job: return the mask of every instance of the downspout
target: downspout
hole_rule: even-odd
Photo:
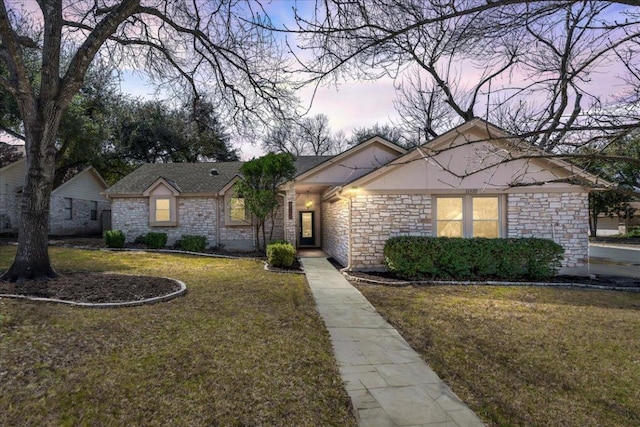
[[[341,269],[340,268],[340,272],[346,272],[352,270],[352,202],[351,197],[346,197],[341,195],[343,187],[341,186],[337,188],[336,195],[340,200],[346,200],[348,204],[348,247],[347,262],[347,266]]]

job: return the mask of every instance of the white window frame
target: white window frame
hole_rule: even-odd
[[[462,238],[473,238],[473,200],[480,198],[497,198],[498,202],[498,234],[497,238],[501,238],[506,236],[506,203],[504,195],[488,194],[441,194],[433,197],[432,203],[433,215],[432,213],[433,223],[433,236],[438,236],[438,226],[437,203],[438,199],[443,198],[457,198],[462,199]]]

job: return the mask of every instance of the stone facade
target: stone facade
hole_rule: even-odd
[[[323,250],[332,257],[344,266],[348,265],[349,237],[349,210],[348,201],[343,199],[332,202],[324,202],[322,205],[322,234]]]
[[[178,211],[178,225],[174,227],[150,227],[149,199],[145,197],[138,198],[114,198],[112,202],[112,230],[122,230],[125,234],[127,242],[132,242],[136,237],[151,232],[163,232],[167,234],[167,244],[171,245],[183,235],[202,235],[207,236],[207,243],[211,246],[217,244],[216,225],[216,214],[217,203],[216,199],[201,197],[179,197],[177,201]]]
[[[101,218],[102,212],[110,210],[110,204],[107,202],[97,202],[97,211],[95,220],[91,220],[91,211],[93,207],[93,201],[71,198],[71,219],[67,219],[65,207],[65,197],[53,196],[51,198],[50,212],[49,233],[55,235],[92,234],[100,234],[102,231],[102,222]]]
[[[585,269],[588,265],[588,193],[525,193],[511,194],[507,196],[506,237],[534,237],[551,239],[565,248],[565,258],[562,265],[563,269]],[[419,195],[365,195],[354,197],[352,201],[351,231],[352,235],[352,269],[357,270],[376,270],[384,267],[383,258],[384,244],[388,238],[401,235],[432,236],[431,194]],[[347,238],[348,226],[343,218],[348,218],[348,211],[344,206],[334,202],[335,207],[330,204],[323,205],[323,229],[327,240],[325,251],[346,265],[348,250]]]
[[[0,231],[7,229],[17,229],[19,223],[21,196],[20,194],[6,194],[2,193],[0,196]]]
[[[219,211],[218,209],[220,232],[220,239],[218,243],[224,246],[225,249],[230,250],[251,250],[254,246],[254,228],[251,224],[245,225],[225,225],[225,220],[226,216],[225,209],[227,208],[224,203],[218,203]],[[224,200],[224,198],[220,198],[220,200]]]
[[[352,201],[352,207],[351,230],[353,238],[352,247],[352,268],[356,270],[378,270],[384,268],[383,253],[385,243],[388,238],[403,235],[432,236],[431,195],[408,194],[406,195],[364,195],[356,196]]]
[[[527,193],[509,194],[507,200],[507,237],[533,237],[551,239],[565,248],[563,267],[569,269],[586,269],[588,265],[588,193]]]
[[[184,235],[206,235],[208,246],[224,245],[226,249],[237,250],[252,250],[254,246],[254,227],[250,225],[225,225],[225,213],[224,198],[204,197],[177,197],[177,226],[150,226],[149,200],[146,196],[137,198],[114,198],[112,202],[112,229],[121,230],[125,233],[127,242],[132,242],[137,237],[150,232],[163,232],[167,234],[167,244],[172,245]],[[273,235],[273,239],[282,239],[284,218],[281,208],[276,218],[276,224]],[[270,222],[267,222],[267,232],[270,228]]]
[[[291,188],[291,189],[287,191],[284,201],[283,218],[284,218],[283,227],[283,239],[295,246],[297,241],[297,235],[296,218],[297,212],[295,212],[296,198],[296,193],[295,188]],[[289,215],[289,206],[291,203],[291,218]]]

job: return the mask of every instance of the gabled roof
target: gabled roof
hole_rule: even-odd
[[[90,175],[94,176],[95,178],[105,190],[108,186],[102,177],[99,173],[93,166],[89,166],[64,181],[53,190],[52,195],[59,191],[62,191],[66,186],[71,185],[71,183],[82,178],[83,176]]]
[[[181,191],[178,185],[174,181],[170,179],[165,179],[164,177],[160,177],[151,184],[148,188],[143,191],[143,195],[148,196],[159,186],[163,186],[170,190],[174,195],[179,195]]]
[[[400,155],[404,154],[407,150],[399,145],[389,141],[380,136],[374,136],[353,146],[339,154],[334,156],[312,156],[323,161],[318,161],[315,165],[304,170],[299,169],[294,179],[299,180],[303,179],[324,169],[336,163],[373,144],[377,143],[389,148],[393,151],[396,151]]]
[[[495,143],[499,140],[507,142],[514,151],[532,150],[543,157],[544,152],[523,140],[512,135],[506,131],[484,120],[478,118],[459,125],[439,136],[433,140],[412,149],[385,165],[362,176],[331,189],[325,193],[325,197],[342,190],[343,187],[348,185],[356,187],[376,179],[380,175],[409,163],[413,160],[436,154],[441,150],[446,149],[455,139],[459,135],[464,134],[474,129],[480,129],[488,133],[491,138],[483,140]],[[535,160],[544,161],[566,171],[588,182],[607,184],[605,180],[582,170],[570,163],[559,159],[540,157]],[[493,137],[497,141],[492,141]]]
[[[16,160],[0,162],[0,172],[4,171],[20,163],[24,163],[26,161],[26,157],[22,157]]]
[[[217,193],[232,178],[237,174],[243,162],[213,162],[211,163],[154,163],[144,164],[106,190],[104,194],[108,196],[117,195],[140,195],[160,178],[174,182],[180,189],[181,193]],[[215,168],[216,174],[211,173]]]
[[[0,170],[4,169],[5,167],[25,158],[25,146],[23,145],[10,144],[0,141]]]
[[[231,181],[239,175],[240,169],[244,162],[212,162],[208,163],[160,163],[144,164],[106,190],[103,194],[107,196],[124,195],[140,195],[158,180],[162,178],[169,182],[183,194],[216,194],[226,188]],[[297,174],[304,173],[333,156],[299,156],[294,162]],[[212,169],[217,172],[212,174]]]

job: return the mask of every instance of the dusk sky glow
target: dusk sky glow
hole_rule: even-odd
[[[393,105],[397,95],[396,85],[402,82],[402,73],[395,81],[390,77],[381,78],[375,81],[362,81],[348,80],[318,87],[311,104],[314,88],[306,87],[297,93],[303,110],[310,106],[309,115],[324,114],[328,117],[332,133],[342,131],[348,138],[354,128],[367,127],[376,124],[393,124],[399,122],[399,116]],[[593,99],[598,98],[603,102],[603,106],[613,103],[616,97],[622,95],[625,88],[621,78],[623,70],[620,64],[613,61],[607,63],[605,58],[582,83]],[[293,8],[297,9],[302,15],[311,16],[316,3],[312,0],[274,0],[263,2],[264,9],[276,27],[295,28]],[[120,86],[123,93],[142,98],[166,98],[144,76],[144,70],[121,69]],[[477,81],[480,72],[471,61],[461,61],[454,65],[456,75],[461,82],[468,82],[471,86]],[[525,86],[529,83],[516,69],[507,76],[492,83],[492,91],[502,87]],[[260,141],[235,140],[236,146],[241,152],[242,159],[246,159],[263,154],[260,148]],[[35,0],[27,0],[21,3],[36,14],[40,13]],[[623,7],[619,6],[610,7],[607,12],[615,17]],[[280,36],[286,37],[290,45],[295,46],[296,42],[294,34]],[[482,98],[475,112],[481,114],[480,110],[487,106]],[[310,55],[310,52],[296,52],[303,57]]]

